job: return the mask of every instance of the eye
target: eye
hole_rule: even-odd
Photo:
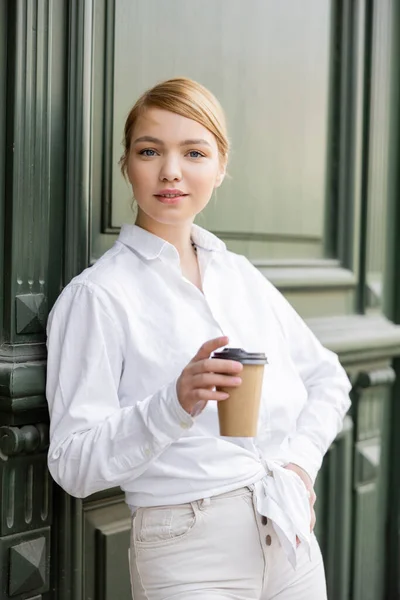
[[[190,158],[197,158],[204,157],[204,154],[203,154],[198,151],[196,151],[192,150],[194,151],[189,151],[188,154]]]
[[[155,150],[146,148],[140,151],[139,154],[143,156],[150,157],[156,156],[156,152]]]

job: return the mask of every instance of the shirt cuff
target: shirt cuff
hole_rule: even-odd
[[[182,435],[184,431],[189,429],[194,425],[194,420],[189,413],[184,410],[180,403],[177,395],[176,380],[162,388],[156,396],[157,400],[151,403],[149,419],[151,425],[150,429],[163,447],[166,442],[177,439]]]
[[[177,393],[177,381],[174,381],[172,385],[172,393],[170,397],[170,407],[174,414],[179,424],[182,429],[188,429],[192,427],[194,423],[194,419],[182,406],[179,401]]]
[[[323,456],[320,450],[304,435],[299,435],[290,440],[287,452],[285,454],[286,462],[295,464],[303,469],[310,477],[314,485],[314,483],[322,464]]]

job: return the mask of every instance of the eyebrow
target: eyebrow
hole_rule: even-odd
[[[165,145],[163,141],[157,138],[150,136],[144,136],[137,138],[134,142],[134,144],[142,142],[148,142],[157,144],[163,146]],[[184,141],[180,143],[180,146],[193,145],[203,144],[203,145],[211,146],[208,141],[204,139],[198,138],[200,139],[189,139]]]
[[[198,138],[200,139],[190,139],[186,140],[180,144],[181,146],[190,145],[197,145],[201,144],[206,145],[211,147],[211,146],[208,141],[207,141],[204,139]]]

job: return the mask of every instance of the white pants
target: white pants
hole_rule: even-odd
[[[132,521],[130,557],[133,600],[327,600],[323,562],[318,544],[314,536],[312,543],[312,561],[300,546],[298,550],[298,565],[295,571],[286,558],[271,524],[255,511],[253,492],[248,488],[242,488],[233,492],[183,505],[138,509]]]

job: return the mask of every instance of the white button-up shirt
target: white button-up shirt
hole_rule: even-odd
[[[196,245],[204,293],[182,276],[178,252],[174,246],[135,225],[124,225],[116,243],[91,267],[72,280],[62,292],[51,312],[48,322],[48,352],[47,395],[51,419],[48,465],[53,478],[71,495],[81,497],[118,485],[125,491],[127,503],[132,507],[183,503],[227,492],[245,486],[256,486],[259,511],[272,519],[291,561],[295,563],[296,534],[306,545],[309,540],[310,511],[305,486],[295,473],[282,468],[288,461],[299,465],[315,479],[324,454],[342,426],[343,418],[349,407],[349,382],[335,355],[324,348],[286,300],[245,257],[229,252],[222,241],[200,227],[193,225],[192,238]],[[206,340],[227,334],[230,346],[253,352],[265,352],[268,359],[264,374],[257,438],[224,438],[219,435],[217,403],[211,401],[199,416],[192,418],[181,406],[177,398],[176,381],[181,372]]]

